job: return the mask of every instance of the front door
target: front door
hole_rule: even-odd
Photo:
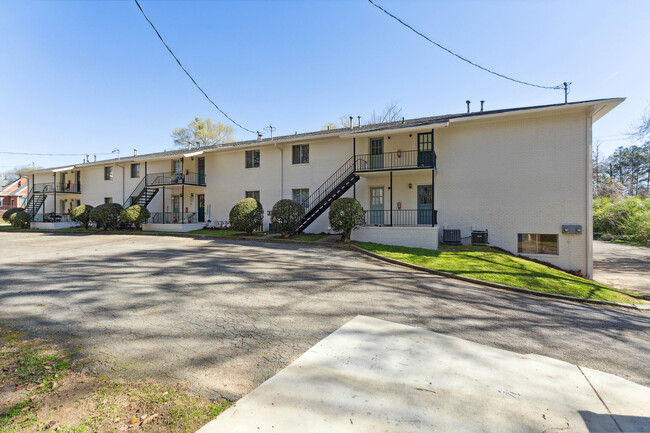
[[[179,223],[181,215],[180,214],[180,196],[178,195],[172,195],[172,223]]]
[[[197,195],[198,217],[198,222],[203,223],[201,222],[205,222],[205,195],[203,194],[199,194]]]
[[[380,169],[384,168],[384,145],[383,138],[370,138],[370,169]]]
[[[418,203],[417,214],[417,224],[428,225],[432,225],[433,208],[432,205],[432,185],[418,185],[418,195],[417,199]]]
[[[426,133],[422,133],[418,134],[418,167],[433,167],[433,153],[432,149],[433,143],[433,133],[430,132]]]
[[[384,186],[380,187],[370,187],[370,196],[369,225],[384,225]]]
[[[201,185],[205,185],[205,157],[200,157],[199,156],[197,165],[198,179],[198,184]],[[204,221],[199,221],[202,222]]]

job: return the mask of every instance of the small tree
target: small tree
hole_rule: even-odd
[[[91,212],[95,207],[88,205],[81,205],[74,208],[70,213],[70,217],[73,222],[78,222],[82,224],[83,228],[87,230],[90,222],[91,221],[90,216]]]
[[[258,229],[263,224],[263,208],[260,202],[253,198],[245,198],[237,203],[231,210],[229,216],[230,224],[235,230],[244,231],[248,234],[252,234],[254,230]]]
[[[120,214],[122,210],[122,206],[116,203],[107,203],[98,206],[91,210],[90,215],[90,220],[96,223],[101,223],[105,231],[109,229],[109,228],[116,229],[119,223]]]
[[[330,225],[333,230],[342,231],[344,235],[344,242],[349,242],[350,240],[352,230],[356,229],[365,223],[365,216],[364,211],[360,203],[355,198],[340,198],[334,201],[333,201],[330,207],[329,216]]]
[[[135,225],[135,230],[140,230],[142,223],[146,222],[150,218],[151,214],[147,208],[139,205],[134,205],[122,210],[120,214],[120,219],[121,221],[130,223]]]
[[[273,207],[271,213],[271,222],[273,225],[274,229],[276,229],[281,233],[282,237],[288,237],[295,232],[300,224],[301,220],[305,214],[305,209],[301,204],[293,200],[284,199],[277,202]]]
[[[29,228],[30,224],[31,218],[28,213],[21,209],[11,214],[9,220],[12,226],[18,228]]]
[[[20,208],[11,208],[4,212],[4,213],[2,217],[5,222],[10,222],[10,217],[15,213],[20,211],[24,211],[24,209]]]

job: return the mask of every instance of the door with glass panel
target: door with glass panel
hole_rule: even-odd
[[[370,187],[370,197],[369,222],[370,225],[384,225],[384,186],[380,187]]]
[[[370,138],[370,169],[380,169],[384,168],[384,145],[383,138]]]
[[[205,222],[205,195],[203,194],[199,194],[197,195],[198,217],[198,222],[203,223],[201,222]]]
[[[426,133],[418,133],[418,167],[431,167],[433,164],[433,154],[432,150],[433,140],[433,134],[430,132]]]
[[[417,195],[418,193],[417,202],[417,225],[432,225],[433,218],[432,195],[432,185],[418,185]]]
[[[180,196],[178,195],[172,195],[172,223],[179,223],[181,218],[180,211],[181,213],[180,204]]]

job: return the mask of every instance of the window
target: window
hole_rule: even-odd
[[[245,193],[245,197],[248,198],[253,198],[257,200],[259,203],[260,199],[260,191],[258,190],[256,191],[246,191]]]
[[[104,167],[104,179],[107,180],[112,180],[113,178],[113,167]]]
[[[558,255],[558,235],[554,234],[518,234],[518,253],[527,254],[549,254]]]
[[[131,178],[139,178],[140,176],[140,164],[138,163],[134,164],[131,164]]]
[[[309,201],[309,189],[305,188],[300,188],[302,189],[292,189],[292,199],[297,202],[301,204],[305,209],[308,205]]]
[[[248,168],[256,168],[260,167],[260,150],[249,150],[245,152],[245,167]]]
[[[292,145],[292,164],[305,164],[309,163],[309,144],[304,144],[300,145]]]
[[[112,197],[105,197],[104,199],[104,203],[106,204],[113,203],[113,201]]]

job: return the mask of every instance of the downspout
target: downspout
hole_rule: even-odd
[[[586,129],[586,144],[585,148],[586,152],[585,156],[586,170],[585,189],[586,187],[586,222],[584,231],[586,246],[586,276],[591,279],[593,275],[593,197],[592,172],[593,168],[592,163],[592,114],[591,112],[587,114]]]
[[[279,147],[277,143],[274,143],[275,148],[279,150],[281,154],[281,162],[280,167],[281,165],[280,180],[280,191],[281,199],[283,199],[284,188],[283,187],[283,149]]]
[[[180,220],[181,224],[182,225],[186,216],[185,213],[184,199],[185,189],[185,177],[184,162],[184,158],[181,158],[181,175],[182,183],[181,204],[181,216]]]

